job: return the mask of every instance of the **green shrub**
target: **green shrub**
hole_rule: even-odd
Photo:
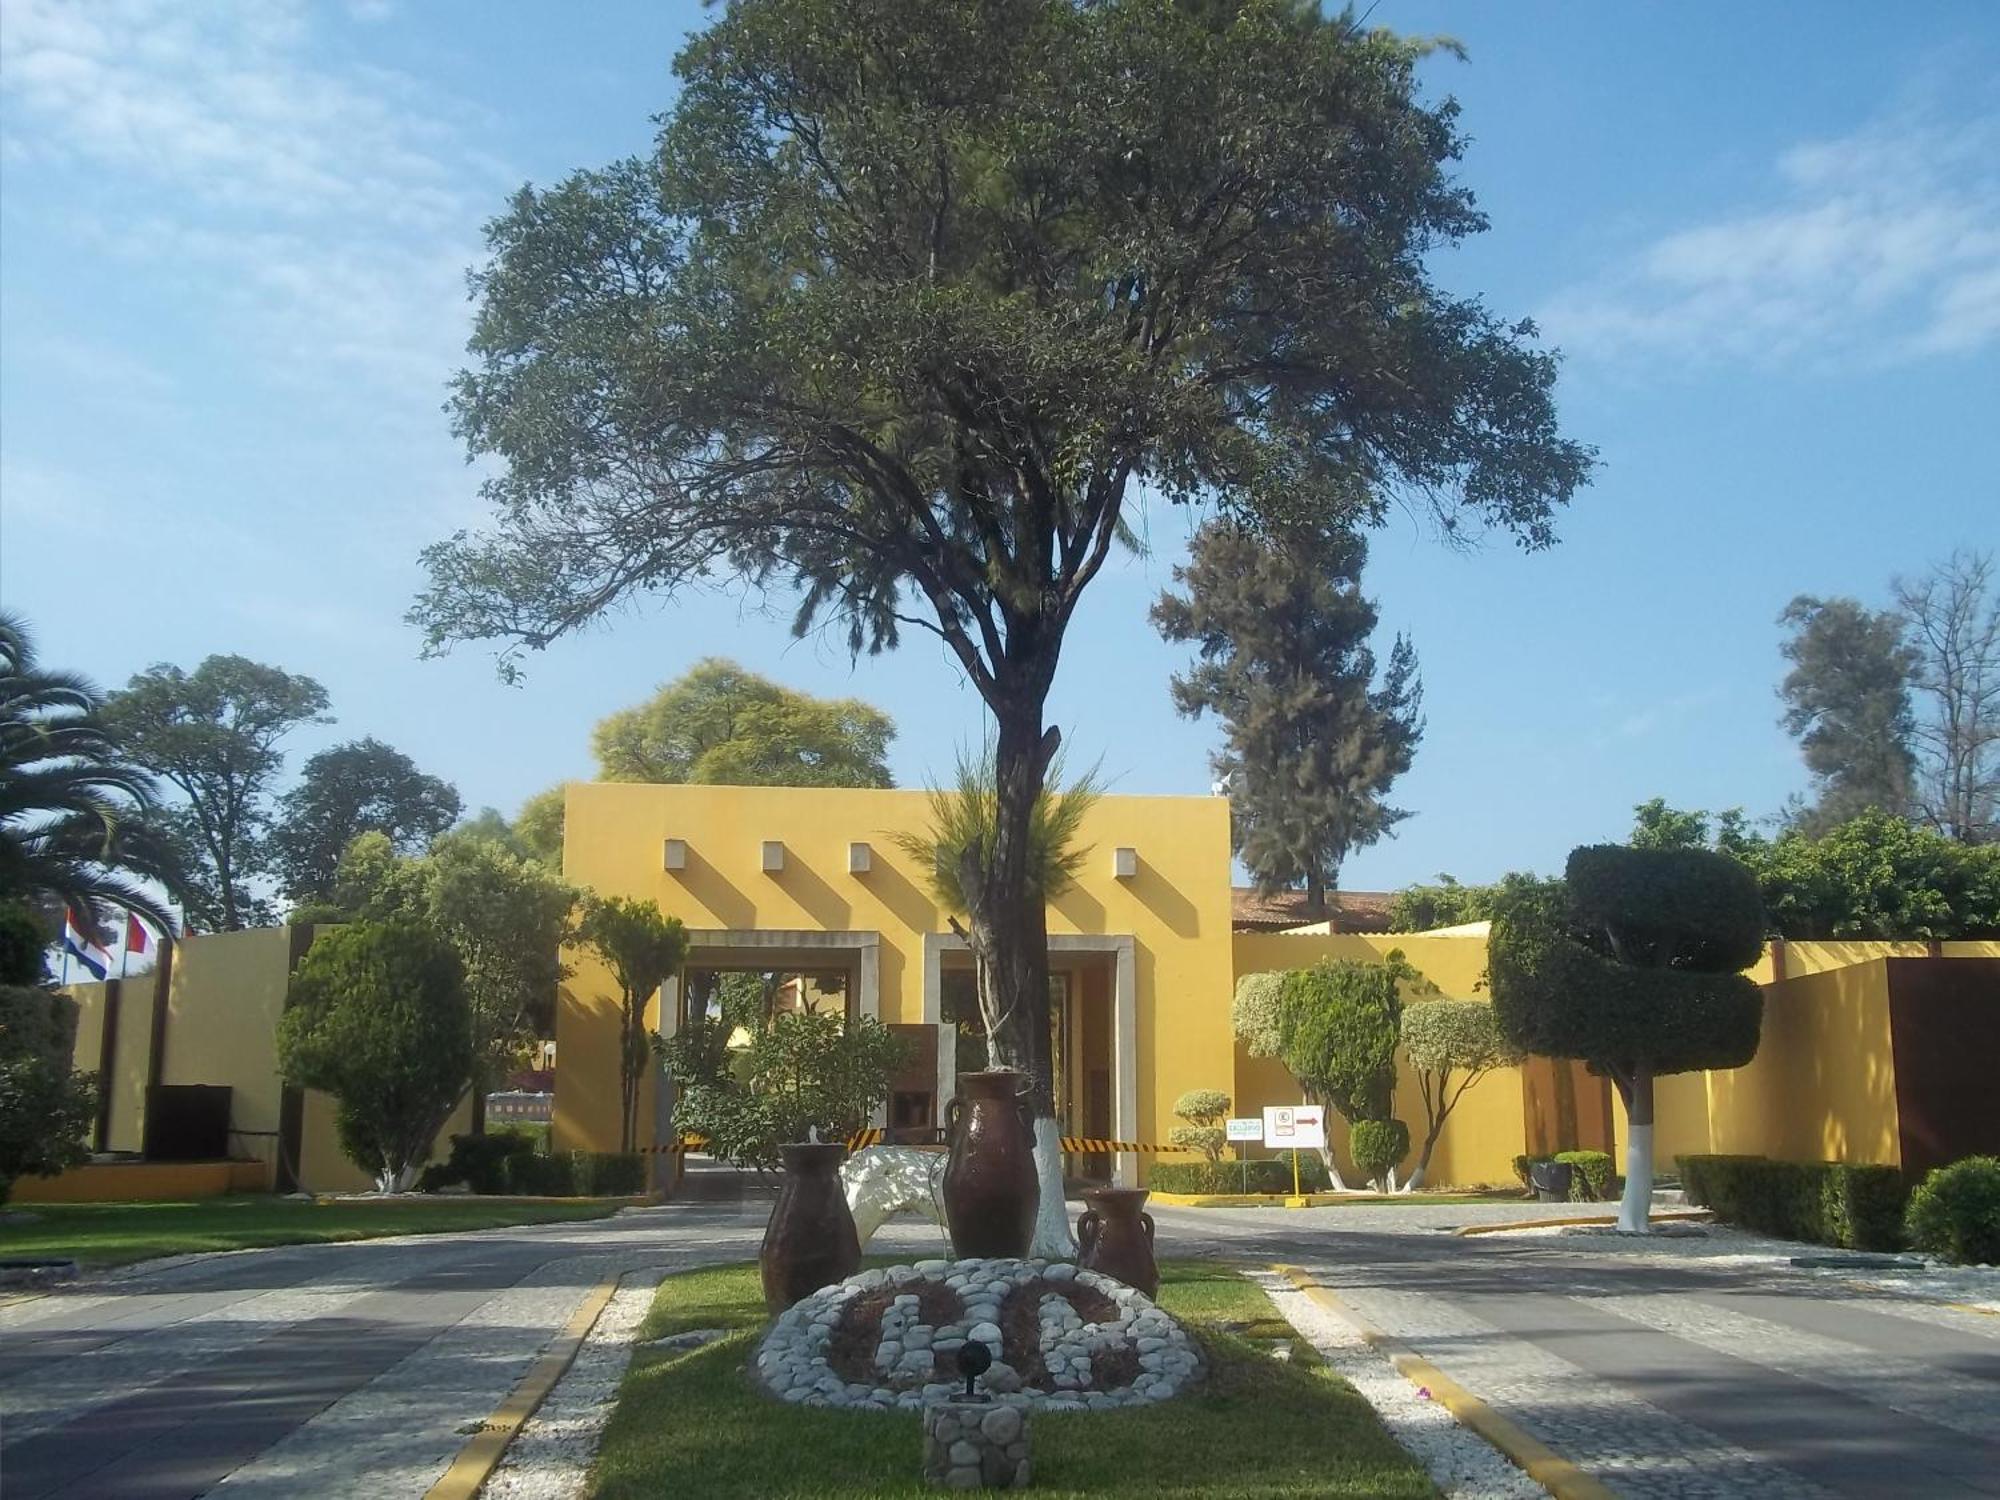
[[[574,1190],[579,1197],[624,1197],[640,1195],[646,1188],[646,1157],[639,1152],[572,1152]]]
[[[1906,1187],[1899,1168],[1839,1163],[1790,1163],[1753,1156],[1698,1155],[1677,1158],[1684,1189],[1691,1203],[1712,1209],[1721,1221],[1776,1236],[1857,1250],[1891,1250],[1901,1246]]]
[[[1153,1191],[1201,1195],[1253,1193],[1289,1195],[1294,1188],[1290,1155],[1242,1162],[1155,1163],[1150,1170],[1149,1186]],[[1325,1191],[1331,1183],[1323,1160],[1315,1153],[1299,1153],[1299,1185],[1304,1192]]]
[[[1959,1264],[2000,1264],[2000,1157],[1973,1156],[1930,1172],[1910,1197],[1905,1223],[1911,1246]]]
[[[581,1195],[577,1186],[573,1152],[550,1155],[534,1154],[510,1159],[507,1164],[509,1192],[522,1196],[572,1197]]]
[[[1612,1170],[1612,1159],[1608,1153],[1591,1150],[1557,1152],[1551,1159],[1556,1162],[1570,1165],[1573,1169],[1570,1201],[1604,1201],[1616,1196],[1616,1180]]]
[[[1408,1128],[1401,1120],[1357,1120],[1351,1127],[1349,1146],[1358,1171],[1365,1180],[1382,1181],[1408,1154],[1410,1141]]]

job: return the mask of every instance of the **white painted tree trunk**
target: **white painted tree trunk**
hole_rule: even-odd
[[[1401,1191],[1405,1193],[1415,1192],[1422,1184],[1428,1165],[1420,1162],[1418,1166],[1412,1170],[1410,1177],[1403,1183]]]
[[[1058,1122],[1052,1117],[1039,1117],[1034,1122],[1034,1158],[1037,1174],[1039,1196],[1035,1229],[1029,1252],[1030,1256],[1055,1260],[1074,1260],[1077,1248],[1070,1226],[1064,1194],[1062,1155]]]
[[[1330,1189],[1337,1192],[1344,1192],[1348,1190],[1338,1166],[1333,1151],[1329,1148],[1323,1148],[1320,1153],[1328,1173]]]
[[[378,1171],[375,1181],[376,1192],[384,1194],[408,1192],[418,1173],[419,1164],[411,1161],[398,1168],[386,1164]]]
[[[1627,1138],[1625,1184],[1617,1225],[1619,1232],[1649,1233],[1649,1213],[1652,1193],[1654,1116],[1653,1105],[1653,1080],[1650,1068],[1635,1068],[1627,1097]]]

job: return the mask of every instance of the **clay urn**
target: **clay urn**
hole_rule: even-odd
[[[862,1256],[856,1227],[838,1173],[847,1147],[836,1143],[791,1143],[780,1148],[785,1175],[758,1256],[768,1312],[775,1316],[813,1292],[858,1272]]]
[[[1030,1077],[1017,1069],[996,1069],[960,1073],[957,1094],[947,1109],[948,1158],[941,1185],[950,1242],[959,1258],[1017,1258],[1026,1256],[1033,1236],[1039,1193],[1033,1154],[1033,1140],[1023,1104]]]
[[[1088,1206],[1077,1222],[1078,1266],[1112,1277],[1151,1298],[1157,1294],[1159,1275],[1153,1249],[1154,1221],[1142,1208],[1150,1193],[1145,1189],[1105,1187],[1085,1191]]]

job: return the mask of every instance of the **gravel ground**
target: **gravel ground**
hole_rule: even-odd
[[[481,1493],[485,1500],[567,1500],[584,1492],[588,1470],[633,1350],[633,1338],[646,1315],[662,1276],[658,1268],[628,1276],[600,1315],[572,1363],[538,1411],[518,1433]]]
[[[1265,1290],[1284,1317],[1313,1344],[1334,1371],[1351,1383],[1374,1407],[1390,1434],[1422,1464],[1445,1495],[1470,1500],[1526,1500],[1547,1492],[1474,1432],[1460,1425],[1445,1406],[1420,1393],[1344,1319],[1330,1313],[1283,1278],[1270,1272],[1253,1271],[1246,1273]]]
[[[1703,1235],[1653,1235],[1587,1234],[1591,1255],[1622,1255],[1697,1262],[1705,1268],[1783,1274],[1857,1286],[1923,1302],[1954,1304],[2000,1315],[2000,1266],[1953,1266],[1927,1261],[1921,1269],[1902,1270],[1849,1267],[1807,1268],[1791,1266],[1793,1257],[1820,1256],[1839,1258],[1845,1252],[1766,1236],[1723,1225],[1705,1225]],[[1551,1227],[1494,1233],[1495,1240],[1582,1236],[1577,1230]]]

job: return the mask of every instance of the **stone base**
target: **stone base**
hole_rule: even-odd
[[[958,1399],[928,1403],[924,1409],[923,1477],[929,1485],[948,1489],[1025,1488],[1031,1481],[1029,1414],[1020,1407]]]

